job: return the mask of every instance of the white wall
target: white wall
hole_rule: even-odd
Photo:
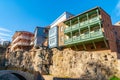
[[[71,17],[69,16],[74,16],[72,14],[65,12],[55,20],[50,26],[50,28],[55,27],[53,26],[58,26],[56,25],[63,21],[69,18]]]
[[[66,20],[66,15],[64,15],[54,23],[51,25],[51,28],[55,26],[61,22],[65,20]]]

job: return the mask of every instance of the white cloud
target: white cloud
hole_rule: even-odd
[[[11,37],[5,36],[1,36],[0,34],[0,41],[10,41],[11,39]]]
[[[119,0],[117,4],[115,9],[116,11],[117,16],[120,16],[120,0]]]
[[[0,41],[1,41],[11,40],[11,36],[13,35],[9,35],[13,32],[12,31],[5,28],[0,27]]]
[[[11,35],[5,33],[1,33],[0,31],[0,36],[1,36],[5,37],[3,36],[7,37],[11,37]]]
[[[5,28],[0,27],[0,31],[8,32],[12,32],[12,31]]]

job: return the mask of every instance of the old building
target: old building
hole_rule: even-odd
[[[113,25],[112,31],[113,31],[115,39],[117,40],[115,40],[116,42],[118,55],[118,58],[120,58],[120,25],[115,25],[117,24]]]
[[[64,33],[65,34],[64,39],[64,45],[70,47],[72,47],[77,50],[94,50],[111,49],[111,51],[115,51],[116,53],[117,49],[116,46],[115,39],[114,35],[112,31],[112,25],[110,16],[102,9],[100,7],[96,7],[94,8],[89,10],[82,13],[78,15],[68,19],[69,20],[64,21],[65,26]]]
[[[73,16],[72,14],[68,12],[65,12],[57,18],[50,26],[49,35],[49,48],[58,47],[59,45],[59,32],[58,32],[60,28],[58,28],[62,26],[57,26],[65,20]]]
[[[49,26],[47,27],[36,27],[34,33],[34,47],[48,46],[47,41],[46,43],[48,34]]]
[[[0,41],[0,46],[5,47],[5,48],[9,46],[10,42],[11,41]]]
[[[3,47],[8,47],[10,45],[10,41],[3,41]]]
[[[10,47],[11,51],[18,51],[18,50],[22,51],[31,49],[32,46],[30,45],[32,37],[34,36],[34,34],[30,32],[24,31],[16,31],[12,38],[11,49]]]

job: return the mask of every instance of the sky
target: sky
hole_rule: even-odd
[[[58,17],[64,12],[66,11],[71,13],[75,15],[79,14],[94,7],[99,6],[102,8],[111,16],[112,22],[114,24],[118,21],[120,21],[120,0],[0,0],[0,41],[3,40],[7,40],[11,41],[12,37],[16,30],[17,31],[25,31],[34,32],[35,27],[38,26],[44,27],[49,25]]]

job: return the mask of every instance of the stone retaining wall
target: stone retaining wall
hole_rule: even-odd
[[[92,79],[97,80],[105,80],[114,75],[118,72],[117,67],[116,67],[118,63],[117,60],[117,58],[116,53],[112,53],[108,50],[98,51],[94,51],[90,52],[86,51],[74,51],[70,49],[66,49],[62,51],[55,49],[53,49],[53,54],[52,61],[53,59],[53,64],[50,68],[51,73],[53,76],[67,78],[88,78],[94,80]]]

